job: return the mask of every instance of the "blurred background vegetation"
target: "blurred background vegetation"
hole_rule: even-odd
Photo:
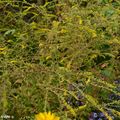
[[[61,117],[61,120],[90,120],[91,114],[94,112],[102,112],[105,116],[102,120],[120,120],[120,52],[120,0],[0,0],[0,107],[0,115],[7,115],[14,116],[14,120],[34,120],[34,115],[40,112],[50,111],[54,112]]]

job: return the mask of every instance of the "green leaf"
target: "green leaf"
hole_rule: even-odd
[[[15,29],[13,29],[6,31],[4,34],[4,36],[11,35],[9,34],[13,35],[15,33]]]
[[[102,70],[101,72],[104,76],[109,77],[111,77],[112,73],[110,70]]]
[[[100,0],[100,3],[105,4],[109,2],[109,0]]]
[[[105,11],[104,15],[108,17],[112,16],[115,12],[114,10],[110,9],[109,9]]]

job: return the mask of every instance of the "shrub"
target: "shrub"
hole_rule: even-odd
[[[120,11],[119,12],[120,1],[104,0],[91,0],[93,1],[85,0],[56,1],[46,2],[43,6],[36,3],[30,3],[25,0],[23,1],[17,1],[7,0],[0,2],[0,21],[1,25],[0,32],[0,79],[1,79],[0,86],[0,107],[0,114],[2,115],[6,114],[13,115],[15,119],[25,119],[25,117],[29,115],[29,119],[33,119],[34,114],[39,112],[52,111],[58,113],[61,119],[70,119],[87,120],[92,111],[99,111],[103,113],[108,120],[113,120],[109,112],[118,119],[120,115],[120,109],[112,106],[119,106],[120,104],[119,98],[120,94],[118,89],[119,85],[114,83],[115,79],[119,79],[120,73],[120,67],[119,58],[120,50],[119,46],[120,42],[120,33],[119,35],[120,25],[119,17]],[[109,97],[112,94],[118,97],[111,100]]]

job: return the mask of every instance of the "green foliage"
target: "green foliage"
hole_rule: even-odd
[[[0,3],[0,107],[0,115],[13,115],[15,119],[27,119],[34,119],[34,115],[39,112],[49,111],[56,112],[63,119],[70,119],[87,120],[91,111],[94,110],[99,110],[104,113],[108,120],[113,120],[106,111],[111,110],[115,116],[120,117],[120,111],[115,108],[112,108],[112,104],[120,105],[120,100],[116,101],[117,100],[109,101],[109,94],[113,93],[120,96],[120,94],[116,89],[118,86],[114,84],[114,80],[120,76],[120,47],[120,17],[119,19],[120,12],[119,8],[120,4],[119,0],[67,0],[63,1],[51,0],[51,2],[39,3],[29,2],[25,0],[21,1],[15,0],[1,0]],[[81,100],[85,104],[78,107],[74,107],[68,104],[66,100],[67,96],[72,96],[74,100],[78,100],[77,95],[78,92],[85,98]],[[70,84],[74,86],[74,90],[68,90]],[[62,109],[66,106],[66,110]]]

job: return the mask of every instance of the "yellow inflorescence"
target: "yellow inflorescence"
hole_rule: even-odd
[[[59,120],[61,119],[50,112],[46,113],[48,112],[43,112],[45,113],[40,113],[36,115],[35,116],[35,120]]]

